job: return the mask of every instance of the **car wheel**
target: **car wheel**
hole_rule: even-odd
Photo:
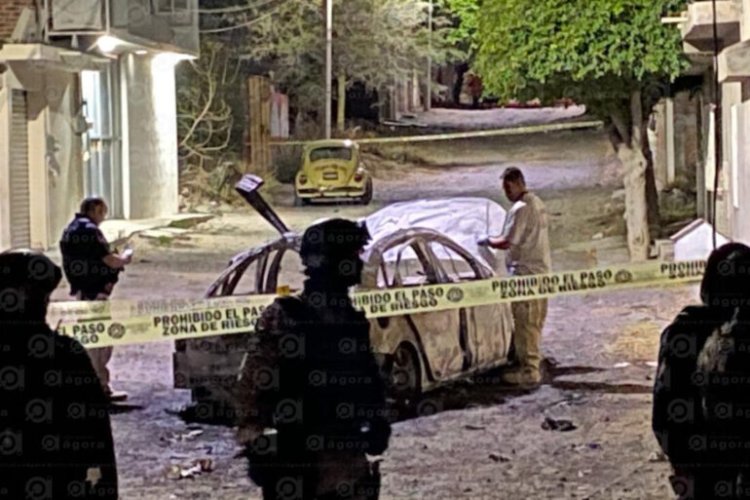
[[[373,195],[373,184],[371,179],[368,179],[365,189],[365,192],[361,199],[361,204],[363,205],[367,205],[371,202]]]
[[[396,350],[393,355],[393,363],[390,376],[390,388],[393,396],[400,405],[407,407],[413,406],[421,392],[420,365],[417,355],[413,347],[408,344],[402,344]]]

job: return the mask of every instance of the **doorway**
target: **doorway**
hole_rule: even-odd
[[[103,71],[81,71],[81,90],[84,116],[90,127],[83,137],[84,171],[84,188],[85,196],[100,196],[108,203],[110,218],[122,218],[124,214],[122,194],[121,147],[118,115],[119,91],[116,62],[112,62]]]

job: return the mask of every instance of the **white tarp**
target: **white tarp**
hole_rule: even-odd
[[[428,228],[439,232],[453,240],[495,271],[497,275],[505,275],[507,271],[505,265],[504,252],[477,246],[477,240],[484,235],[500,236],[507,212],[498,204],[488,199],[466,197],[403,202],[390,205],[364,218],[374,242],[398,230],[412,228]],[[386,261],[396,260],[397,252],[390,251],[383,255]],[[415,258],[411,250],[407,250],[401,259]],[[442,260],[452,258],[448,255],[437,255]]]

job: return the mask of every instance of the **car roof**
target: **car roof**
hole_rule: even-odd
[[[372,239],[365,251],[365,255],[379,241],[400,230],[411,228],[422,228],[438,232],[461,246],[477,259],[491,268],[498,274],[505,274],[505,261],[503,252],[480,247],[476,243],[479,238],[485,235],[498,236],[502,233],[506,212],[501,205],[487,198],[473,197],[456,197],[425,200],[419,200],[396,203],[383,208],[364,218]],[[389,255],[384,256],[387,260]]]
[[[337,147],[356,148],[358,147],[357,143],[349,139],[329,139],[327,140],[323,140],[313,141],[306,144],[305,149],[310,150],[319,148],[332,147]]]

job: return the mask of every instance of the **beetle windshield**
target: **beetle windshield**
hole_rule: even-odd
[[[310,161],[314,162],[322,160],[332,160],[330,159],[349,161],[352,159],[352,149],[344,147],[324,147],[313,149],[309,154]]]

